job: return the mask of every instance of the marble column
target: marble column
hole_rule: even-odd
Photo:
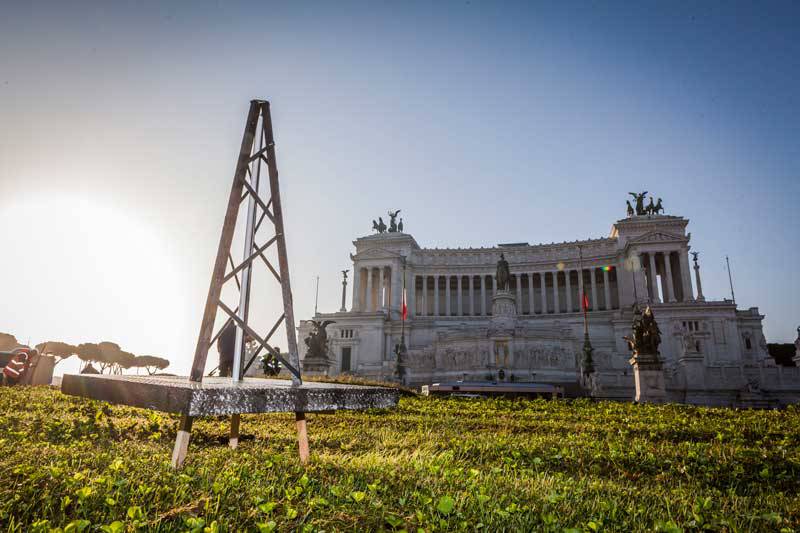
[[[437,273],[434,277],[434,305],[433,316],[439,316],[439,309],[440,311],[439,302],[439,274]]]
[[[354,311],[361,311],[360,295],[361,287],[361,281],[362,269],[360,268],[354,269],[353,284],[353,292],[351,310]]]
[[[428,316],[428,276],[426,273],[422,278],[422,316]]]
[[[648,293],[648,280],[645,279],[646,270],[644,260],[644,254],[639,254],[639,269],[634,272],[635,297],[642,302],[649,302],[650,300]]]
[[[394,294],[394,269],[390,267],[384,267],[384,291],[383,308],[389,310],[393,307]]]
[[[554,313],[560,313],[559,298],[558,285],[558,270],[551,272],[553,283],[554,308]]]
[[[657,277],[656,263],[655,258],[655,253],[651,252],[648,252],[649,264],[648,278],[649,282],[649,289],[651,293],[651,297],[650,300],[657,303],[661,301],[658,294]]]
[[[445,277],[445,315],[450,317],[451,313],[451,276],[447,275]]]
[[[695,276],[697,291],[697,295],[696,300],[700,302],[706,301],[705,300],[702,290],[702,287],[700,275],[700,268],[698,263],[695,258],[694,264]]]
[[[542,314],[548,314],[546,291],[546,287],[545,272],[539,272],[540,278],[541,299],[542,307]]]
[[[669,302],[674,302],[676,301],[674,289],[672,272],[671,263],[671,252],[664,252],[662,257],[664,262],[665,268],[666,285],[667,289],[667,293],[666,297]]]
[[[684,301],[694,301],[693,291],[691,279],[691,274],[688,259],[688,250],[682,250],[679,252],[679,260],[681,268],[681,273]]]
[[[518,315],[522,314],[523,307],[522,300],[521,278],[521,274],[515,274],[516,288],[516,310]]]
[[[528,286],[529,292],[528,296],[529,304],[529,315],[535,315],[534,296],[533,273],[528,273]]]
[[[462,279],[463,275],[458,275],[457,280],[457,308],[456,312],[457,316],[463,316],[463,307],[462,303],[463,294]]]
[[[571,278],[570,280],[571,274],[571,270],[564,270],[565,275],[566,295],[566,312],[573,312],[572,297]]]
[[[377,296],[376,308],[381,309],[385,309],[385,267],[381,266],[379,269],[379,282]]]
[[[469,305],[469,312],[470,316],[475,316],[474,295],[474,278],[472,274],[468,278],[468,283]]]
[[[604,269],[603,271],[603,280],[605,303],[605,310],[612,310],[611,294],[609,282],[609,275],[608,271]]]
[[[486,310],[486,276],[482,275],[480,278],[480,287],[481,303],[480,301],[481,315],[485,317],[487,313]]]
[[[367,291],[365,300],[365,309],[367,312],[371,312],[375,310],[373,306],[373,270],[370,266],[367,270]]]
[[[398,261],[391,266],[391,282],[389,306],[392,309],[400,310],[402,297],[402,268]]]
[[[408,316],[410,318],[416,316],[416,275],[413,274],[407,271],[410,281],[406,281],[406,295],[407,301],[406,301]],[[402,314],[402,294],[399,301],[401,302],[400,309]]]
[[[497,278],[494,276],[492,276],[492,294],[493,296],[496,295],[497,291]]]
[[[591,293],[592,297],[591,306],[591,310],[594,311],[598,310],[599,308],[597,300],[596,274],[596,269],[594,267],[589,270],[591,275],[590,281],[591,283]]]

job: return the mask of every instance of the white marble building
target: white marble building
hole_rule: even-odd
[[[669,401],[719,405],[763,406],[784,404],[800,400],[800,368],[777,366],[768,354],[758,307],[740,310],[729,300],[711,301],[703,297],[699,270],[690,266],[688,220],[678,216],[642,215],[616,221],[607,238],[550,244],[509,244],[486,248],[422,249],[411,235],[398,232],[371,235],[354,240],[351,310],[317,314],[317,320],[335,320],[327,329],[330,340],[330,375],[350,373],[377,379],[397,379],[396,347],[404,330],[408,354],[403,360],[406,383],[417,385],[459,380],[477,381],[496,380],[502,368],[506,380],[559,384],[570,394],[581,394],[579,361],[583,342],[583,316],[579,294],[584,286],[590,302],[588,314],[589,332],[594,351],[596,397],[633,399],[634,381],[627,345],[622,337],[630,333],[633,302],[651,305],[662,333],[661,356],[663,361],[667,394]],[[492,297],[496,289],[495,268],[501,252],[509,262],[516,315],[504,332],[492,331]],[[301,360],[305,355],[304,339],[311,325],[305,320],[299,326]],[[402,287],[407,286],[408,319],[401,321]]]

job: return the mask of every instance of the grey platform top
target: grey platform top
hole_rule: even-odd
[[[250,378],[234,383],[230,378],[208,377],[200,383],[189,381],[188,377],[108,375],[83,375],[65,374],[62,380],[61,389],[63,393],[114,403],[194,416],[206,416],[242,413],[331,411],[340,409],[361,410],[375,408],[387,408],[396,406],[399,399],[399,392],[393,388],[313,382],[305,382],[295,388],[289,380]]]

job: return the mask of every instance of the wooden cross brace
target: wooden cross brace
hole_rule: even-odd
[[[202,382],[209,349],[222,330],[214,335],[213,330],[218,308],[228,315],[223,328],[234,322],[237,328],[232,378],[234,382],[243,380],[244,333],[259,342],[259,353],[262,348],[277,358],[291,374],[293,387],[302,385],[294,324],[293,307],[274,142],[269,101],[253,100],[250,105],[230,194],[190,375],[190,381]],[[263,340],[248,323],[250,290],[253,262],[259,257],[280,285],[283,303],[283,314]],[[234,265],[231,249],[239,209],[245,198],[249,199],[246,222],[244,258],[240,264]],[[172,465],[176,468],[181,466],[187,454],[193,417],[184,414],[181,420],[172,457]],[[300,458],[304,463],[308,458],[308,445],[305,412],[296,412]],[[232,310],[220,300],[223,285],[233,278],[240,292],[239,306]],[[268,342],[282,321],[285,325],[288,347],[288,361]],[[265,218],[274,224],[274,235],[261,246],[256,245],[255,236]],[[238,446],[240,414],[232,414],[229,445],[234,449]],[[266,165],[269,184],[269,197],[266,202],[260,197],[259,184],[262,164]],[[277,271],[263,252],[273,244],[277,245],[278,267]],[[258,148],[254,147],[258,130]],[[226,273],[229,263],[232,270]]]

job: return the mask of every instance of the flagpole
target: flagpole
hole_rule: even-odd
[[[579,261],[580,283],[581,293],[580,297],[581,307],[583,312],[584,324],[584,336],[588,341],[588,324],[587,307],[585,304],[586,295],[585,292],[585,286],[583,278],[582,253],[582,246],[580,245],[578,246],[579,254]]]
[[[404,327],[407,310],[406,295],[406,275],[405,262],[403,262],[403,284],[402,291],[401,314],[401,345],[404,345]]]
[[[397,366],[397,371],[400,382],[404,384],[405,375],[404,358],[406,351],[404,332],[405,321],[407,312],[407,304],[406,271],[406,258],[401,256],[403,285],[402,286],[401,311],[401,337],[400,344],[396,346]]]
[[[318,299],[319,279],[319,275],[317,275],[316,278],[315,300],[314,316],[315,315],[316,316],[318,312]]]
[[[733,304],[735,305],[735,295],[732,281],[732,277],[730,267],[729,257],[726,254],[725,259],[726,257],[726,263],[728,272],[729,282],[732,299]]]
[[[581,294],[581,306],[583,311],[584,321],[584,338],[582,368],[582,383],[585,388],[593,388],[591,384],[591,375],[594,371],[592,356],[593,350],[590,340],[588,326],[588,299],[586,293],[585,284],[583,279],[582,246],[578,244],[579,256],[579,266]]]

